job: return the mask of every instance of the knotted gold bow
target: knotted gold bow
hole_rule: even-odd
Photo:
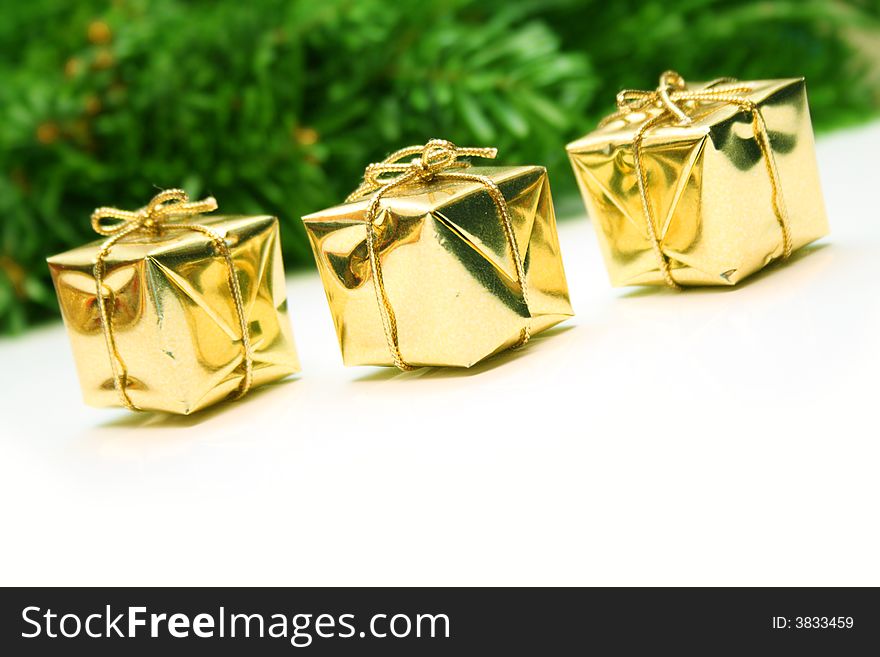
[[[453,169],[470,167],[469,161],[458,159],[462,157],[478,157],[493,159],[497,156],[497,149],[489,147],[459,147],[449,141],[440,139],[432,139],[425,144],[406,147],[395,151],[380,162],[369,164],[365,170],[363,180],[359,187],[347,197],[346,202],[352,202],[390,184],[398,186],[417,180],[429,181],[439,173]],[[410,159],[406,162],[401,162],[406,158]]]
[[[447,140],[433,139],[422,146],[409,146],[396,151],[380,162],[370,164],[366,167],[362,183],[347,197],[346,202],[353,202],[373,194],[365,215],[366,242],[376,295],[387,343],[394,363],[401,370],[416,369],[404,360],[401,354],[396,317],[384,284],[376,232],[376,221],[379,216],[382,198],[391,190],[412,183],[426,183],[439,179],[477,182],[485,187],[498,211],[516,268],[517,281],[522,291],[524,303],[528,309],[528,294],[524,263],[517,243],[507,202],[495,182],[486,176],[458,171],[470,167],[470,161],[458,159],[464,157],[496,158],[497,149],[488,147],[459,147]],[[514,348],[524,345],[530,338],[528,319]]]
[[[183,218],[214,211],[218,207],[215,199],[211,197],[195,202],[190,202],[187,193],[180,189],[169,189],[156,194],[146,206],[137,211],[130,211],[107,207],[98,208],[92,213],[91,224],[96,233],[107,236],[117,236],[138,231],[160,232],[166,224]],[[116,220],[110,224],[105,220]]]
[[[672,277],[669,260],[662,251],[653,218],[653,209],[647,194],[647,178],[642,162],[642,143],[645,135],[651,128],[666,124],[689,125],[693,120],[690,114],[702,104],[720,103],[738,106],[751,115],[753,134],[760,148],[771,185],[771,204],[782,233],[783,258],[788,258],[792,251],[792,238],[788,217],[781,194],[781,185],[765,121],[757,103],[744,96],[752,91],[751,87],[732,78],[720,78],[711,82],[702,89],[691,90],[681,75],[673,71],[666,71],[661,75],[658,87],[655,91],[623,90],[617,94],[617,111],[601,121],[598,127],[603,127],[612,122],[638,112],[645,112],[645,118],[632,140],[632,149],[639,190],[649,238],[661,272],[667,285],[676,289],[680,287]],[[656,111],[653,115],[648,110]]]
[[[215,252],[224,258],[227,268],[229,286],[240,327],[244,369],[242,381],[232,397],[237,399],[247,393],[253,381],[253,362],[251,345],[241,290],[229,247],[222,235],[205,225],[182,220],[217,209],[217,201],[212,197],[191,203],[186,192],[180,189],[169,189],[159,193],[144,207],[134,212],[108,207],[97,208],[91,215],[91,225],[97,233],[110,237],[103,244],[94,261],[93,273],[96,284],[96,299],[114,378],[114,386],[124,406],[132,410],[140,410],[132,402],[126,389],[128,378],[125,364],[118,351],[112,328],[112,317],[107,308],[107,300],[112,299],[113,291],[104,285],[105,260],[114,245],[126,237],[140,233],[158,234],[165,230],[184,230],[200,232],[211,239]]]

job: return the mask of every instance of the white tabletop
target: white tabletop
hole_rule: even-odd
[[[590,225],[581,216],[561,225],[563,253],[577,317],[518,351],[464,371],[430,370],[402,373],[385,368],[343,368],[324,295],[316,274],[302,274],[289,279],[290,302],[303,374],[252,394],[246,400],[183,418],[91,409],[82,405],[65,332],[59,323],[1,342],[3,414],[0,444],[0,584],[122,585],[453,585],[662,585],[880,585],[878,378],[880,374],[878,167],[880,123],[823,138],[818,149],[832,235],[790,262],[727,290],[672,291],[610,288]]]

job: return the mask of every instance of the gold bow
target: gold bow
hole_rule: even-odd
[[[190,202],[187,193],[180,189],[169,189],[156,194],[146,206],[135,212],[108,207],[97,208],[91,215],[91,224],[96,233],[106,236],[116,236],[143,230],[156,233],[161,231],[162,227],[169,223],[179,219],[214,211],[218,206],[213,196],[196,202]],[[106,222],[107,219],[116,221],[111,223]]]
[[[253,381],[253,361],[251,344],[240,286],[229,247],[222,235],[207,226],[181,220],[218,209],[217,202],[213,197],[190,203],[187,193],[180,189],[169,189],[156,194],[146,206],[136,211],[130,211],[107,207],[98,208],[91,215],[91,225],[96,232],[109,238],[103,244],[94,261],[93,272],[96,284],[96,298],[114,379],[114,386],[124,406],[132,410],[140,410],[132,402],[126,389],[128,378],[125,364],[118,351],[112,328],[112,318],[107,309],[107,299],[112,297],[113,291],[104,286],[105,260],[114,245],[128,236],[140,233],[160,234],[164,230],[187,230],[202,233],[211,239],[216,253],[223,257],[227,266],[228,281],[241,331],[244,371],[242,381],[232,397],[236,399],[247,393]]]
[[[493,159],[497,156],[497,149],[489,147],[459,147],[449,141],[440,139],[432,139],[423,146],[419,145],[406,147],[395,151],[380,162],[369,164],[365,170],[363,180],[359,187],[346,198],[346,202],[352,202],[390,184],[397,186],[416,180],[428,181],[443,171],[471,166],[469,162],[458,158],[465,157],[478,157]],[[410,158],[409,162],[400,162],[406,158]]]
[[[647,177],[642,164],[642,143],[645,135],[651,128],[664,124],[689,125],[693,120],[690,114],[702,104],[717,103],[736,105],[751,115],[754,137],[760,148],[771,185],[771,204],[782,233],[783,258],[788,258],[793,250],[789,220],[781,193],[781,185],[765,121],[757,103],[744,96],[752,91],[751,87],[732,78],[719,78],[709,83],[704,89],[690,90],[682,76],[673,71],[666,71],[661,75],[658,87],[655,91],[624,90],[617,94],[617,111],[601,121],[599,127],[637,112],[658,111],[652,116],[648,114],[633,138],[632,149],[641,200],[652,248],[665,281],[672,288],[680,289],[672,276],[668,259],[662,251],[653,218],[653,209],[647,194]]]
[[[518,283],[522,291],[524,303],[528,309],[528,294],[524,263],[517,243],[507,202],[496,183],[486,176],[457,171],[469,167],[471,162],[458,159],[464,157],[496,158],[497,149],[488,147],[459,147],[447,140],[432,139],[423,146],[409,146],[396,151],[380,162],[366,166],[362,184],[346,198],[346,202],[353,202],[373,194],[365,215],[366,242],[376,295],[387,343],[395,366],[402,370],[411,370],[416,368],[406,362],[401,355],[396,317],[384,284],[376,233],[376,221],[380,213],[381,199],[391,190],[412,183],[425,183],[439,179],[477,182],[485,187],[497,208],[515,264]],[[524,345],[530,338],[530,328],[527,321],[514,348]]]

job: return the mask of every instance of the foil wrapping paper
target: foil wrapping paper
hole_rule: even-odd
[[[215,254],[211,241],[201,233],[183,230],[170,230],[158,236],[139,234],[114,244],[107,258],[103,292],[117,349],[127,368],[126,393],[139,409],[188,414],[225,399],[238,388],[243,372],[243,355],[238,320],[229,289],[227,264]],[[269,216],[198,217],[198,222],[220,233],[228,244],[241,289],[253,354],[253,386],[281,378],[300,370],[287,311],[286,291],[277,219]],[[95,406],[121,406],[113,380],[113,373],[97,303],[93,264],[103,242],[98,241],[47,259],[71,343],[85,402]]]
[[[771,205],[771,184],[751,124],[751,114],[732,104],[713,103],[689,109],[690,124],[661,125],[648,130],[643,142],[642,159],[647,178],[647,188],[662,253],[669,259],[671,272],[678,285],[733,285],[781,256],[783,248],[781,230]],[[664,283],[647,231],[632,153],[632,141],[640,125],[652,115],[653,109],[622,117],[568,145],[567,150],[590,217],[595,228],[611,282],[616,286]],[[765,120],[779,176],[795,250],[829,233],[820,187],[804,79],[747,81],[751,91],[744,97],[757,103]],[[693,91],[706,87],[698,83],[689,86]]]
[[[572,315],[557,236],[554,212],[546,169],[536,166],[506,167],[469,167],[466,172],[490,178],[500,189],[508,205],[517,244],[524,262],[528,294],[528,306],[517,282],[515,262],[496,209],[483,184],[441,179],[397,188],[382,198],[375,229],[385,288],[397,318],[401,355],[414,366],[451,366],[468,367],[517,343],[526,323],[533,335],[554,325]],[[303,217],[326,293],[346,365],[393,365],[383,328],[367,249],[365,216],[370,200],[364,198]]]

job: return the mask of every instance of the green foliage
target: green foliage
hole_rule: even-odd
[[[301,265],[311,261],[299,216],[338,202],[356,185],[366,164],[403,145],[443,136],[463,145],[498,145],[502,162],[547,163],[558,196],[574,189],[563,151],[565,142],[589,130],[612,107],[615,94],[622,87],[652,88],[660,71],[673,67],[692,79],[729,75],[745,78],[807,75],[816,126],[822,129],[871,117],[880,107],[880,81],[875,63],[880,55],[880,9],[876,0],[743,2],[691,0],[681,2],[450,0],[264,0],[260,2],[157,0],[78,1],[31,0],[5,4],[0,14],[0,332],[13,332],[57,311],[43,259],[49,254],[92,240],[87,216],[98,205],[138,208],[159,188],[183,186],[193,195],[214,194],[224,212],[272,212],[282,217],[286,264]]]

